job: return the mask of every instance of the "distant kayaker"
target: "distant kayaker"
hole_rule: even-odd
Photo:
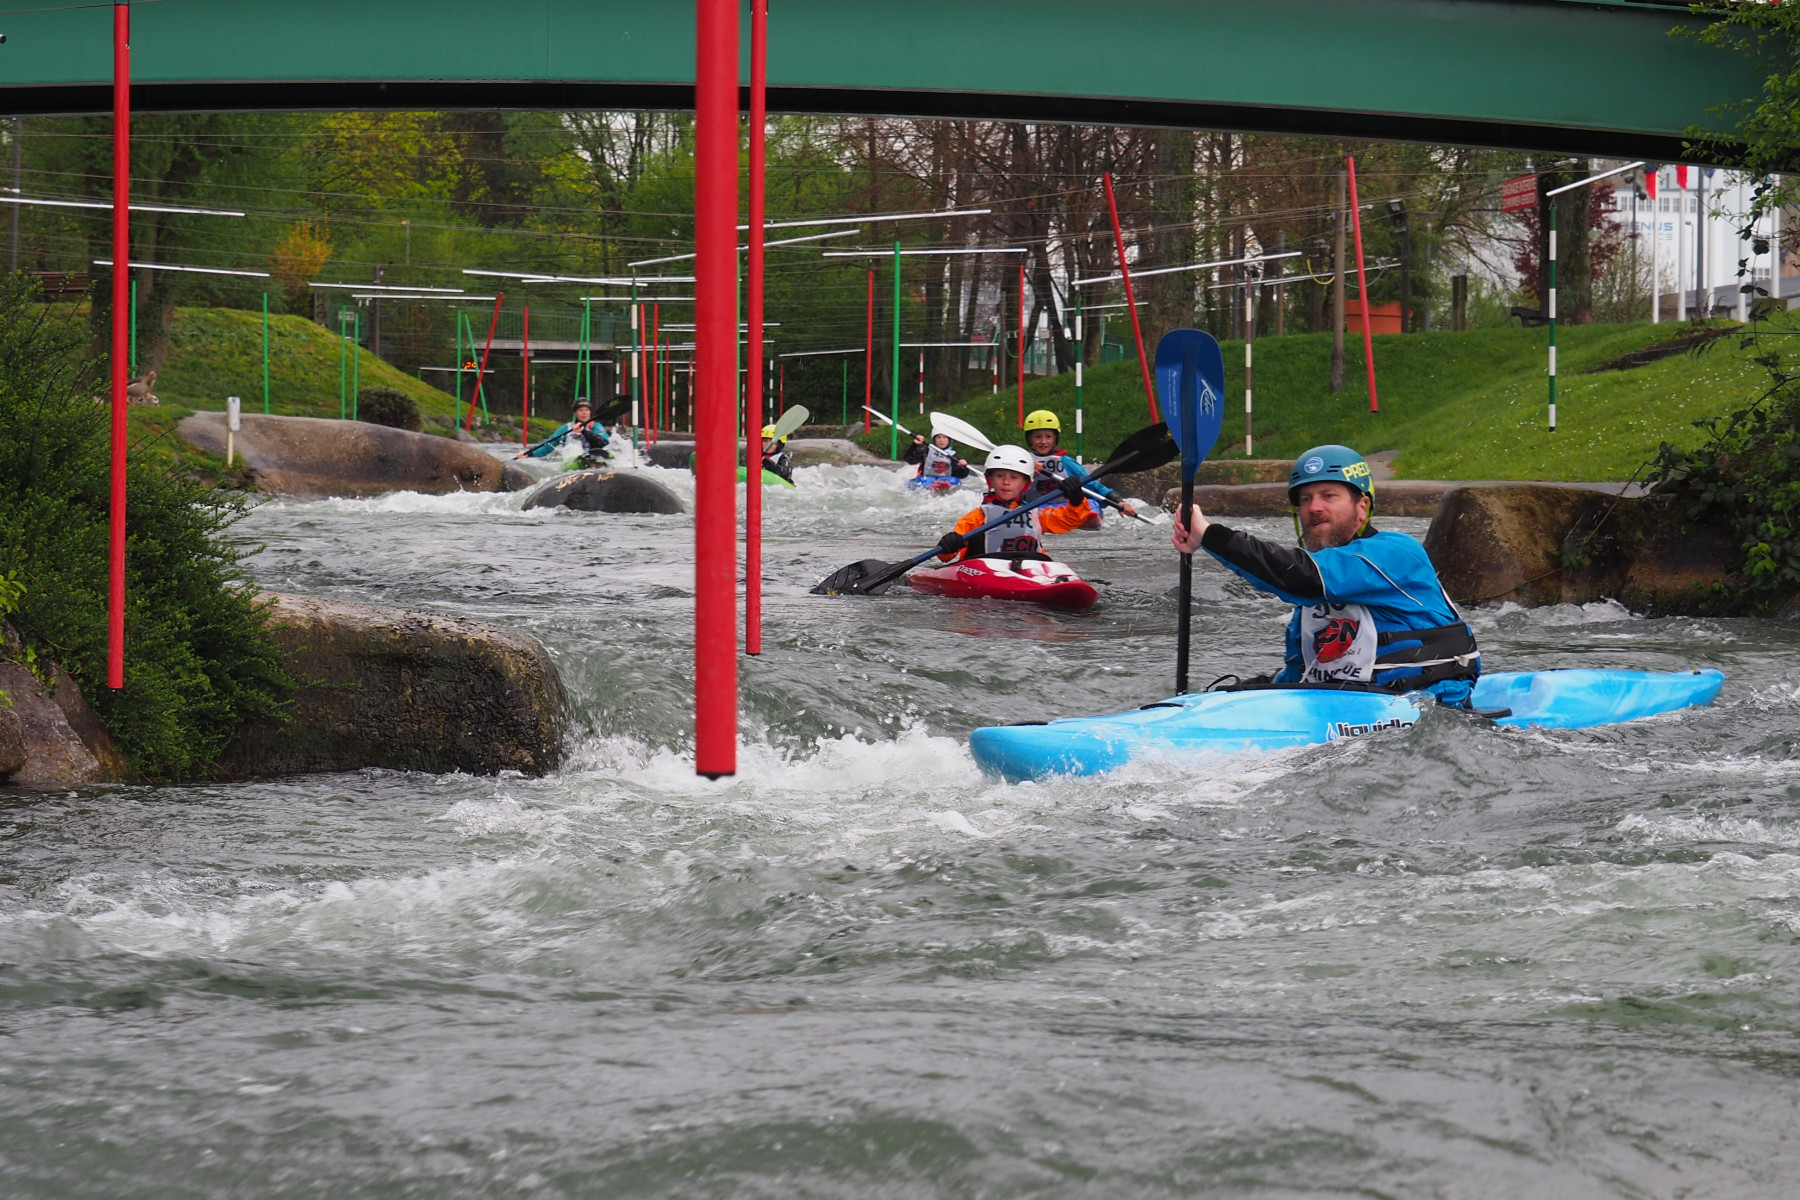
[[[1465,705],[1481,666],[1476,640],[1448,598],[1421,543],[1406,534],[1378,531],[1369,525],[1374,493],[1370,466],[1356,451],[1341,445],[1322,445],[1306,452],[1293,464],[1288,494],[1301,547],[1282,546],[1208,520],[1197,504],[1175,526],[1175,545],[1186,554],[1202,549],[1257,588],[1296,606],[1286,637],[1285,666],[1268,683],[1361,683],[1398,691],[1427,690],[1449,705]]]
[[[1074,498],[1070,503],[1089,507],[1088,527],[1097,527],[1101,518],[1099,504],[1089,504],[1089,498],[1081,494],[1079,488],[1084,487],[1102,496],[1113,496],[1113,491],[1102,482],[1089,480],[1082,464],[1057,445],[1060,439],[1060,420],[1053,411],[1037,409],[1026,416],[1023,427],[1034,465],[1034,477],[1026,501],[1034,500],[1061,489],[1063,479],[1072,478],[1079,482]],[[1120,501],[1120,512],[1135,517],[1137,509],[1128,501]]]
[[[767,425],[762,430],[762,439],[763,469],[780,477],[789,483],[793,483],[793,462],[791,452],[786,449],[786,438],[777,438],[775,425]]]
[[[515,458],[534,457],[548,457],[564,448],[577,450],[584,466],[606,461],[610,438],[602,426],[593,420],[591,404],[584,400],[575,403],[570,421],[563,424],[543,441],[517,454]]]
[[[1000,445],[990,452],[983,467],[988,490],[980,505],[970,511],[939,541],[940,559],[992,557],[1015,558],[1041,558],[1043,535],[1072,532],[1083,527],[1088,515],[1078,484],[1072,478],[1063,483],[1064,496],[1074,493],[1070,504],[1045,506],[1020,512],[1017,517],[999,524],[971,541],[966,535],[978,527],[1022,505],[1032,484],[1034,469],[1031,454],[1020,446]]]
[[[933,435],[928,444],[924,434],[915,434],[912,445],[903,453],[903,460],[918,465],[917,475],[922,478],[948,479],[962,479],[972,473],[966,461],[955,453],[949,435],[941,432]]]

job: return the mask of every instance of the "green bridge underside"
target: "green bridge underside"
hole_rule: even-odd
[[[1760,73],[1742,57],[1670,35],[1697,22],[1677,6],[1605,0],[777,0],[770,22],[770,107],[785,112],[1029,119],[1414,140],[1659,159],[1677,159],[1684,130],[1717,121],[1707,110],[1757,92]],[[133,8],[134,107],[143,110],[350,108],[691,108],[694,59],[692,0],[161,0]],[[0,15],[0,113],[36,115],[109,110],[110,6]]]

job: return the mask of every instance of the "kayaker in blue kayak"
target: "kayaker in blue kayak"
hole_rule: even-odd
[[[1103,496],[1113,496],[1112,490],[1102,482],[1088,480],[1085,467],[1056,444],[1060,441],[1060,419],[1051,410],[1036,410],[1026,416],[1023,427],[1034,465],[1032,487],[1025,498],[1028,502],[1061,490],[1062,480],[1072,478],[1081,486]],[[1099,527],[1102,509],[1098,503],[1079,495],[1076,502],[1090,507],[1089,527]],[[1127,517],[1136,515],[1136,508],[1128,501],[1121,501],[1119,508]]]
[[[585,400],[576,403],[572,411],[571,420],[558,427],[552,434],[539,443],[520,453],[514,457],[548,457],[565,448],[578,450],[582,465],[597,464],[606,461],[610,439],[604,428],[593,419],[591,405]]]
[[[903,461],[917,465],[917,477],[929,479],[958,480],[966,477],[972,472],[965,460],[957,455],[948,434],[936,432],[928,443],[924,434],[914,434],[912,445],[903,453]]]
[[[1465,706],[1481,666],[1476,640],[1448,598],[1421,543],[1406,534],[1378,531],[1369,525],[1375,491],[1369,465],[1356,451],[1341,445],[1322,445],[1306,452],[1293,464],[1288,491],[1301,547],[1282,546],[1208,520],[1197,504],[1175,527],[1175,546],[1186,554],[1202,549],[1257,588],[1296,606],[1286,634],[1285,666],[1269,683],[1358,683],[1399,691],[1427,690],[1449,705]]]

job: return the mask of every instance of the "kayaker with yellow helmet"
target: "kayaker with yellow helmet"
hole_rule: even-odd
[[[786,437],[777,437],[776,425],[765,425],[761,431],[762,443],[763,469],[777,475],[789,483],[793,483],[793,464],[791,452],[786,449]]]
[[[1072,478],[1081,486],[1105,496],[1112,496],[1114,492],[1103,483],[1089,480],[1082,464],[1057,445],[1060,439],[1060,420],[1054,412],[1040,409],[1027,414],[1023,426],[1027,445],[1033,460],[1035,471],[1031,488],[1025,497],[1028,502],[1060,490],[1063,479]],[[1097,527],[1101,519],[1100,505],[1090,500],[1085,500],[1091,511],[1087,527]],[[1136,516],[1136,508],[1128,501],[1120,501],[1120,510],[1128,516]]]
[[[1289,548],[1207,520],[1198,505],[1176,518],[1175,545],[1186,554],[1202,549],[1253,586],[1295,606],[1286,637],[1285,665],[1270,682],[1365,684],[1387,689],[1432,691],[1443,704],[1465,705],[1480,670],[1480,656],[1474,637],[1447,596],[1420,541],[1406,534],[1376,530],[1369,523],[1374,504],[1374,484],[1369,464],[1355,450],[1336,444],[1314,447],[1294,461],[1288,495],[1301,545]]]

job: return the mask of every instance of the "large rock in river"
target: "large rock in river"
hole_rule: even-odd
[[[0,689],[11,703],[0,709],[0,780],[21,784],[58,785],[120,781],[131,777],[130,766],[114,746],[74,681],[54,663],[45,668],[50,688],[18,661],[0,661]],[[15,641],[8,628],[8,642]]]
[[[558,673],[544,646],[531,637],[460,618],[312,597],[273,595],[271,631],[290,652],[289,669],[306,683],[291,702],[288,722],[259,721],[245,727],[222,757],[221,771],[238,777],[372,768],[489,774],[511,769],[538,776],[562,760],[567,719],[566,699]]]
[[[1457,488],[1445,494],[1425,538],[1425,546],[1450,597],[1461,603],[1511,601],[1528,606],[1615,599],[1632,610],[1653,614],[1693,614],[1721,608],[1721,597],[1714,585],[1730,578],[1742,551],[1717,529],[1687,526],[1674,502],[1660,496],[1622,496],[1584,488],[1521,484],[1490,484]]]
[[[307,497],[362,497],[405,490],[428,493],[498,490],[504,468],[500,462],[486,452],[457,440],[361,422],[303,417],[244,414],[234,442],[258,490]],[[223,457],[226,449],[226,419],[224,413],[204,412],[185,418],[177,428],[181,437],[196,448]]]
[[[568,473],[541,484],[526,499],[523,509],[560,506],[588,512],[681,514],[684,510],[678,498],[665,486],[641,474],[596,468]]]

